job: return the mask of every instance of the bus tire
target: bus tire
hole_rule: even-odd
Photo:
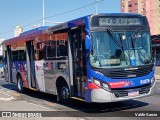
[[[70,94],[68,85],[64,82],[63,83],[58,85],[57,88],[58,96],[57,94],[58,100],[59,102],[63,104],[66,104],[70,103],[71,99],[70,98]]]
[[[3,72],[1,72],[0,77],[3,78],[4,78],[4,76]]]
[[[17,80],[18,91],[22,93],[23,92],[24,92],[23,82],[21,76],[19,76],[18,75]]]

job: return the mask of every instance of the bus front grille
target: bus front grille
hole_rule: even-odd
[[[114,69],[107,71],[105,75],[110,78],[115,79],[122,79],[133,78],[145,76],[151,73],[152,71],[153,66],[151,65],[148,66],[138,67],[137,68],[137,69],[128,70],[124,69]]]

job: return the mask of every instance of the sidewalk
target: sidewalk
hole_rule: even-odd
[[[155,79],[160,81],[160,75],[156,75],[155,73]]]
[[[0,101],[9,101],[15,99],[13,97],[9,95],[2,91],[0,91]]]
[[[156,80],[160,80],[160,67],[156,66],[155,69],[155,76]]]

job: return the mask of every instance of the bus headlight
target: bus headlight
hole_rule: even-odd
[[[106,83],[102,82],[99,80],[92,78],[95,84],[101,88],[103,88],[105,90],[110,91],[109,85]]]
[[[110,91],[110,89],[108,85],[109,84],[103,83],[102,84],[103,89],[108,90],[106,91]]]
[[[99,81],[95,79],[94,78],[94,82],[97,86],[101,87],[101,85],[100,81]]]

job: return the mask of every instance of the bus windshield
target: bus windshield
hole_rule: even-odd
[[[92,51],[90,55],[90,63],[93,67],[104,68],[117,67],[134,66],[138,66],[142,65],[149,64],[152,62],[151,52],[150,41],[150,35],[149,31],[126,31],[120,32],[108,30],[104,31],[92,32],[92,41],[93,45],[92,47]],[[134,58],[134,62],[132,61]]]

